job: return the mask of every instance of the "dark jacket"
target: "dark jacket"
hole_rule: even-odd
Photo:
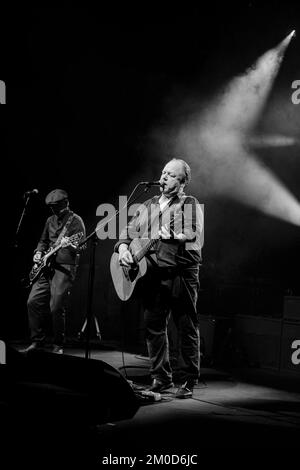
[[[40,251],[45,252],[54,245],[58,237],[72,212],[69,210],[63,213],[62,217],[58,217],[57,215],[53,215],[48,218],[46,222],[39,242],[35,251]],[[57,264],[68,264],[72,265],[76,263],[76,256],[79,251],[70,246],[58,250],[55,260]],[[85,227],[83,221],[79,215],[73,213],[74,216],[66,232],[65,236],[69,237],[75,234],[82,232],[85,238]]]

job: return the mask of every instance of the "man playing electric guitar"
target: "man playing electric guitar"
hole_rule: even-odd
[[[34,254],[33,260],[35,265],[31,273],[33,278],[40,264],[51,251],[56,251],[49,261],[37,276],[33,279],[32,286],[27,303],[29,324],[32,343],[23,352],[44,348],[46,340],[46,318],[51,313],[53,335],[52,352],[62,354],[65,337],[65,305],[76,275],[80,251],[77,247],[79,239],[85,236],[85,227],[81,217],[71,211],[69,207],[68,193],[61,189],[55,189],[48,194],[45,199],[46,205],[50,207],[53,214],[46,221],[43,232]]]
[[[119,265],[129,268],[136,265],[137,258],[132,249],[132,241],[154,238],[158,239],[146,256],[148,266],[147,273],[141,280],[141,287],[144,312],[146,339],[151,366],[150,371],[153,380],[150,391],[161,392],[174,386],[169,357],[167,326],[171,311],[180,336],[181,353],[184,365],[180,369],[180,385],[176,393],[177,398],[187,398],[192,396],[193,388],[198,381],[199,371],[199,332],[196,305],[199,286],[199,268],[201,261],[201,250],[203,242],[203,212],[201,206],[195,197],[185,195],[184,189],[191,179],[190,166],[182,159],[171,159],[163,169],[160,181],[161,196],[155,196],[144,203],[120,235],[120,239],[115,248],[115,252],[119,254]]]
[[[56,255],[59,249],[68,247],[69,246],[77,249],[78,244],[83,236],[83,231],[69,237],[63,236],[61,237],[60,242],[58,239],[56,242],[43,256],[41,252],[35,253],[34,258],[34,264],[29,274],[29,283],[30,287],[42,274],[46,275],[46,274],[50,275],[54,268],[55,255]]]

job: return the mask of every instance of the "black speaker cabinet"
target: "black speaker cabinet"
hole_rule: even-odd
[[[249,365],[253,367],[258,367],[264,369],[279,370],[281,343],[281,330],[282,320],[273,318],[240,315],[236,316],[235,325],[237,339],[240,347],[243,351]]]
[[[46,416],[49,418],[61,416],[75,417],[91,424],[100,424],[132,418],[139,407],[138,401],[132,388],[125,378],[115,369],[101,360],[89,359],[66,355],[60,355],[44,352],[33,351],[25,355],[11,348],[7,348],[7,364],[0,366],[0,378],[2,386],[0,390],[0,402],[10,409],[21,413],[29,411],[31,419],[39,419],[39,416]]]
[[[300,296],[285,296],[284,299],[284,305],[283,318],[288,321],[295,321],[300,323]]]
[[[214,341],[216,322],[215,318],[211,316],[205,315],[199,315],[200,342],[201,350],[204,359],[208,360],[206,361],[212,360],[213,355]]]

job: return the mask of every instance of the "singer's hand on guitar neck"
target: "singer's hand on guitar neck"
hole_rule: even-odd
[[[37,264],[41,261],[42,253],[41,251],[36,251],[33,257],[33,262]]]
[[[134,263],[132,256],[128,248],[127,244],[121,244],[119,248],[119,262],[121,266],[125,266],[128,267],[132,264]]]

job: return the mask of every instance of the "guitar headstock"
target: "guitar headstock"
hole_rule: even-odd
[[[70,237],[69,236],[69,241],[73,240],[71,241],[73,242],[79,242],[83,237],[84,233],[83,232],[79,232],[75,234]]]
[[[76,249],[81,239],[83,238],[84,234],[83,232],[79,232],[69,237],[64,237],[64,239],[62,239],[61,244],[62,247],[72,246]]]

